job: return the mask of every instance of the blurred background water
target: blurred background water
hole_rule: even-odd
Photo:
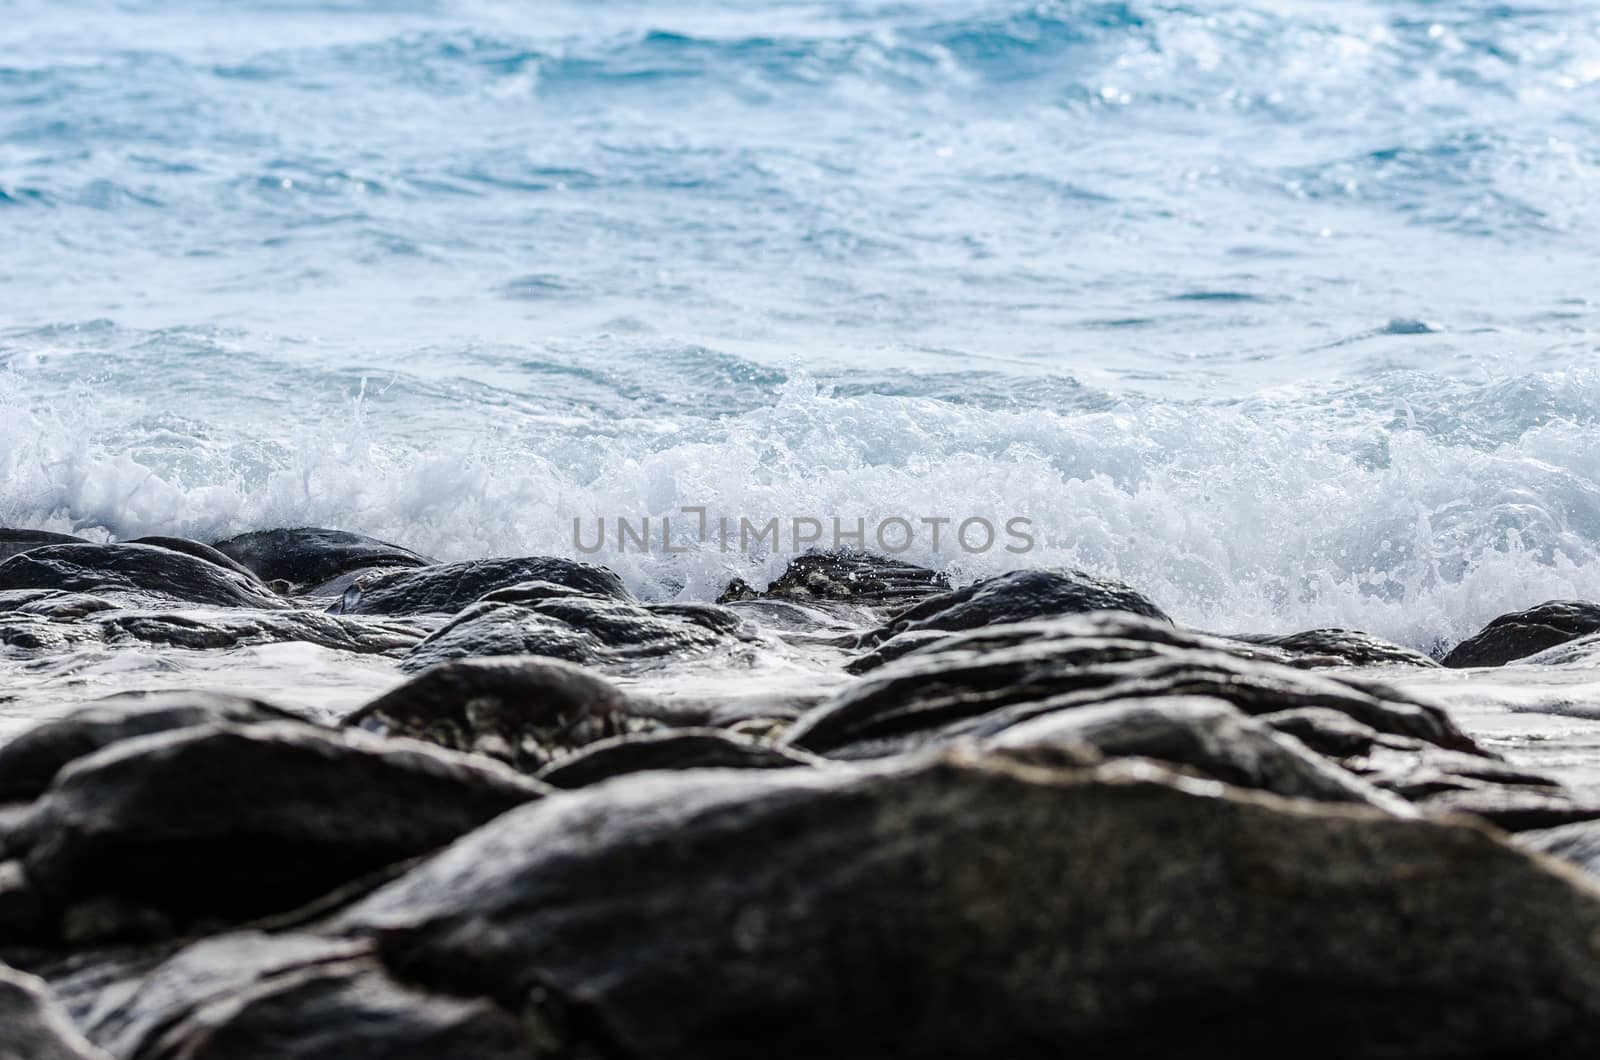
[[[658,516],[692,504],[737,516],[1021,515],[1033,520],[1036,553],[907,553],[968,578],[1010,566],[1068,562],[1129,580],[1184,620],[1225,631],[1349,623],[1426,647],[1474,630],[1491,615],[1553,596],[1600,596],[1600,8],[1570,0],[1528,6],[1398,0],[1159,4],[980,0],[628,0],[547,2],[294,0],[0,1],[0,522],[117,537],[164,531],[206,538],[269,525],[321,524],[368,532],[447,558],[572,550],[572,519]],[[602,554],[643,594],[705,598],[736,572],[759,581],[785,559],[783,556]]]

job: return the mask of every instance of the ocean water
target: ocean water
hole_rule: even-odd
[[[1071,563],[1130,581],[1186,622],[1225,632],[1352,624],[1424,648],[1459,639],[1496,614],[1556,596],[1600,598],[1600,11],[1584,2],[1011,2],[1007,0],[551,0],[547,2],[294,0],[0,0],[0,522],[114,538],[161,532],[209,539],[265,526],[316,524],[368,532],[444,558],[575,551],[574,521],[673,517],[689,506],[736,519],[1026,518],[1031,552],[937,550],[921,535],[903,556],[970,578],[1012,567]],[[784,548],[619,551],[613,538],[599,554],[647,597],[711,598],[733,574],[759,582],[783,567]]]

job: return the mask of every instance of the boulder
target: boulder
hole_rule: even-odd
[[[1025,752],[1047,755],[1058,746],[1088,746],[1107,758],[1142,757],[1186,768],[1235,786],[1315,801],[1367,804],[1401,816],[1411,812],[1402,800],[1383,792],[1222,700],[1196,696],[1176,696],[1111,702],[1044,714],[1001,731],[988,739],[988,747],[1018,754]]]
[[[213,543],[214,548],[267,581],[282,581],[301,587],[315,586],[352,571],[379,568],[408,568],[430,566],[433,561],[410,550],[358,534],[321,528],[297,528],[254,531]]]
[[[482,560],[411,569],[388,570],[366,575],[356,580],[333,610],[348,614],[398,614],[455,613],[493,592],[527,582],[541,582],[598,598],[622,602],[632,599],[619,578],[606,568],[557,557],[532,557]]]
[[[968,640],[921,650],[875,670],[801,718],[785,737],[786,745],[831,757],[859,758],[901,753],[916,747],[999,730],[1041,713],[1114,700],[1191,694],[1218,697],[1251,716],[1313,706],[1336,710],[1377,731],[1415,737],[1448,749],[1481,753],[1438,706],[1383,684],[1359,678],[1318,674],[1144,635],[1149,623],[1127,617],[1094,615],[1063,621],[1019,643],[990,650],[973,650]],[[1008,636],[1008,630],[990,630],[991,635]]]
[[[741,579],[736,579],[718,599],[718,603],[758,599],[789,599],[805,601],[844,601],[876,608],[903,607],[949,590],[949,580],[942,573],[872,553],[852,550],[809,551],[793,559],[783,573],[759,593]]]
[[[11,528],[0,528],[0,562],[20,553],[48,545],[80,543],[88,543],[86,539],[72,535],[45,531]]]
[[[536,655],[589,665],[626,663],[706,652],[745,635],[742,620],[730,611],[713,605],[649,605],[589,596],[553,595],[518,603],[487,599],[469,607],[414,647],[401,664],[409,672],[456,659],[488,655]]]
[[[1250,793],[1127,760],[1089,768],[1045,769],[994,753],[956,752],[868,769],[657,772],[558,795],[505,815],[339,915],[331,929],[376,942],[385,965],[403,979],[460,996],[492,996],[550,1040],[540,1055],[681,1058],[768,1057],[889,1056],[916,1058],[1203,1055],[1380,1058],[1591,1057],[1600,1046],[1600,893],[1559,864],[1520,852],[1474,823],[1423,819]]]
[[[226,611],[195,612],[181,611],[131,611],[105,616],[95,623],[108,644],[130,641],[197,650],[219,650],[273,643],[300,642],[361,654],[400,653],[413,647],[425,637],[424,631],[397,619],[351,617],[306,610],[264,612]]]
[[[1039,569],[1011,572],[930,597],[892,616],[884,626],[867,637],[870,643],[909,631],[926,630],[960,631],[987,626],[1100,611],[1120,611],[1168,622],[1167,614],[1143,596],[1124,584],[1080,571]]]
[[[40,723],[0,745],[0,803],[32,799],[44,792],[62,768],[73,762],[120,741],[153,734],[220,723],[241,724],[298,719],[291,713],[253,698],[217,693],[195,691],[138,696],[124,695],[93,703],[60,718]]]
[[[540,796],[546,788],[493,762],[433,749],[427,745],[283,722],[248,726],[210,726],[124,740],[69,765],[34,805],[19,835],[23,867],[32,888],[64,909],[63,933],[76,940],[123,931],[130,910],[151,910],[178,925],[205,920],[238,920],[290,909],[384,866],[436,849],[512,807]]]
[[[609,681],[583,668],[551,659],[492,657],[448,662],[428,669],[346,717],[344,724],[381,734],[412,737],[454,750],[487,755],[531,772],[571,751],[607,737],[657,724],[636,714],[629,699]]]
[[[1530,609],[1498,616],[1477,634],[1458,645],[1441,659],[1442,665],[1454,668],[1500,666],[1590,634],[1600,633],[1600,606],[1586,601],[1547,601]]]
[[[1389,642],[1360,631],[1337,628],[1324,628],[1283,635],[1237,635],[1232,639],[1279,649],[1295,657],[1293,664],[1315,667],[1398,665],[1437,668],[1440,664],[1424,653]]]
[[[264,581],[258,575],[226,554],[209,545],[189,539],[165,536],[146,536],[128,540],[128,544],[141,544],[164,548],[198,558],[235,572],[254,582]]]
[[[178,607],[189,605],[285,609],[289,604],[259,582],[211,562],[163,547],[135,544],[60,544],[31,549],[0,563],[0,589],[53,589],[107,596],[115,600],[132,600],[147,606]]]

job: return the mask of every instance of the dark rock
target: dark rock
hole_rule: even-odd
[[[1063,744],[1087,745],[1106,757],[1142,757],[1188,768],[1225,783],[1284,796],[1326,802],[1364,803],[1398,815],[1409,812],[1404,802],[1374,788],[1258,720],[1219,700],[1190,695],[1107,703],[1045,714],[1004,730],[989,740],[988,746],[1013,752],[1044,750]]]
[[[213,547],[267,581],[284,581],[296,586],[313,586],[352,571],[374,568],[429,566],[433,561],[407,549],[353,533],[319,528],[298,528],[257,531],[216,542]]]
[[[128,540],[128,544],[144,544],[168,549],[201,559],[239,574],[254,582],[264,581],[258,575],[226,554],[209,545],[188,539],[163,536],[146,536]]]
[[[657,770],[677,770],[707,768],[762,769],[810,767],[823,762],[815,757],[711,729],[677,729],[622,736],[596,742],[553,763],[538,774],[538,779],[557,788],[578,788],[628,774]]]
[[[1367,754],[1372,748],[1390,740],[1400,740],[1397,746],[1404,748],[1415,747],[1413,742],[1386,735],[1338,710],[1320,707],[1304,707],[1259,715],[1261,720],[1279,731],[1292,736],[1317,753],[1333,759],[1347,759]]]
[[[195,604],[222,607],[285,608],[290,605],[257,581],[193,556],[156,546],[132,544],[66,544],[41,547],[16,555],[0,564],[0,589],[55,589],[114,597],[127,596],[151,605],[178,606]]]
[[[300,724],[276,723],[243,727],[209,727],[125,740],[70,765],[35,804],[25,827],[24,868],[34,888],[67,908],[66,934],[93,937],[126,921],[125,908],[151,909],[183,923],[208,918],[235,920],[290,909],[346,882],[395,862],[435,849],[547,789],[497,764],[437,750],[409,741],[383,741],[365,734],[328,732]]]
[[[659,723],[636,715],[628,698],[611,683],[585,669],[550,659],[490,657],[446,663],[427,670],[347,717],[344,724],[387,735],[403,735],[459,751],[485,754],[531,772],[572,750],[614,735]]]
[[[345,594],[336,610],[349,614],[400,614],[455,613],[497,590],[508,589],[525,582],[543,582],[592,596],[618,601],[632,600],[619,578],[606,568],[557,557],[530,557],[482,560],[406,570],[385,571],[360,577]]]
[[[1391,736],[1357,756],[1343,759],[1341,764],[1370,782],[1416,802],[1448,791],[1477,792],[1495,788],[1523,790],[1524,795],[1529,793],[1562,796],[1560,783],[1548,777],[1528,772],[1504,762],[1479,755],[1441,749],[1420,741],[1409,741],[1412,746],[1395,746],[1403,741]]]
[[[1123,612],[1100,612],[1094,614],[993,625],[962,631],[919,629],[898,633],[847,665],[848,672],[865,673],[905,656],[944,653],[982,653],[1048,642],[1059,644],[1081,638],[1080,654],[1086,662],[1091,657],[1102,660],[1127,657],[1124,649],[1109,647],[1106,638],[1225,653],[1244,659],[1264,661],[1293,666],[1302,662],[1301,657],[1281,649],[1179,628],[1167,622]]]
[[[518,1021],[491,1003],[426,994],[393,981],[369,958],[336,964],[312,966],[267,980],[250,990],[198,1008],[164,1034],[153,1056],[187,1060],[322,1060],[329,1057],[381,1057],[385,1060],[435,1060],[447,1056],[473,1060],[528,1060],[533,1054],[526,1048]]]
[[[1600,605],[1579,601],[1548,601],[1528,610],[1502,615],[1493,620],[1479,633],[1458,645],[1440,660],[1444,666],[1458,668],[1504,665],[1583,636],[1600,632]]]
[[[37,614],[0,614],[0,645],[21,650],[31,655],[71,650],[86,644],[101,643],[102,635],[98,628],[57,621]]]
[[[0,591],[0,610],[55,619],[70,620],[115,608],[115,604],[102,598],[87,594],[45,589],[27,589]]]
[[[0,801],[31,800],[43,792],[66,765],[118,742],[151,734],[220,723],[244,724],[295,719],[293,714],[255,699],[208,692],[179,692],[137,697],[119,697],[86,706],[66,716],[30,728],[0,746]]]
[[[1161,609],[1124,584],[1073,570],[1026,570],[1002,574],[947,593],[937,594],[891,617],[887,624],[868,637],[872,642],[910,631],[925,630],[963,631],[988,626],[1100,611],[1120,611],[1162,621],[1171,621]]]
[[[1190,635],[1171,632],[1175,645],[1154,634],[1159,624],[1129,616],[1093,615],[1034,626],[1028,641],[992,650],[972,650],[965,638],[939,650],[924,649],[877,669],[802,718],[784,738],[788,745],[832,757],[867,757],[904,752],[926,744],[997,732],[1037,714],[1118,699],[1194,695],[1218,697],[1251,716],[1313,706],[1337,710],[1378,731],[1410,736],[1451,749],[1477,753],[1479,749],[1438,707],[1375,681],[1318,674],[1188,646]]]
[[[107,1056],[82,1037],[39,979],[0,965],[0,1060],[110,1060]]]
[[[71,535],[43,531],[9,528],[0,528],[0,563],[19,553],[47,545],[77,543],[88,543],[85,539]]]
[[[152,1058],[158,1035],[196,1009],[249,991],[263,981],[313,967],[338,964],[368,954],[371,947],[359,941],[292,932],[274,934],[250,930],[221,934],[185,945],[170,944],[145,957],[122,961],[97,961],[91,968],[56,973],[52,978],[58,994],[76,1015],[76,1022],[93,1042],[118,1057]]]
[[[1415,803],[1428,812],[1472,815],[1482,819],[1507,832],[1517,833],[1530,830],[1547,829],[1569,824],[1600,819],[1600,804],[1575,797],[1562,791],[1545,791],[1495,785],[1486,785],[1476,788],[1450,788],[1418,798]]]
[[[741,579],[735,579],[716,602],[721,603],[759,598],[846,601],[873,607],[902,607],[949,590],[948,578],[939,572],[871,553],[852,550],[809,551],[793,559],[784,572],[763,591],[757,592]]]
[[[1519,665],[1536,666],[1558,666],[1591,667],[1600,665],[1600,635],[1587,635],[1539,652],[1518,660]]]
[[[360,654],[376,654],[410,649],[423,639],[424,631],[396,620],[367,619],[302,610],[271,612],[216,612],[202,615],[191,612],[153,611],[127,612],[104,618],[97,622],[108,644],[127,639],[179,648],[219,650],[271,643],[302,642]]]
[[[1284,635],[1237,635],[1233,639],[1280,649],[1300,658],[1303,664],[1317,666],[1356,666],[1397,665],[1436,667],[1441,665],[1425,654],[1381,639],[1363,632],[1337,628],[1325,628]]]
[[[415,647],[401,664],[408,672],[456,659],[487,655],[536,655],[590,665],[627,663],[706,651],[727,644],[731,638],[744,635],[741,619],[725,609],[711,605],[646,605],[595,597],[554,595],[521,604],[489,600],[470,606]]]
[[[1480,827],[1246,793],[1130,761],[1062,771],[961,752],[880,769],[657,772],[553,797],[502,817],[341,915],[335,928],[377,941],[384,964],[404,978],[461,995],[491,995],[555,1038],[542,1054],[682,1058],[773,1056],[969,1057],[1283,1055],[1350,1060],[1384,1057],[1591,1057],[1600,1046],[1600,897],[1573,874],[1519,852]]]
[[[1515,835],[1514,840],[1518,846],[1543,853],[1570,863],[1592,876],[1600,877],[1600,820],[1590,820],[1556,826],[1550,828],[1525,830]]]
[[[243,932],[203,941],[181,951],[152,971],[106,1015],[99,1015],[89,1033],[115,1043],[119,1055],[149,1060],[323,1060],[328,1057],[382,1057],[397,1060],[434,1060],[438,1058],[528,1060],[516,1019],[485,1001],[439,997],[394,982],[360,944],[302,936],[272,937]]]

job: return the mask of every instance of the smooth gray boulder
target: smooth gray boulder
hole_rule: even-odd
[[[1041,714],[989,737],[986,746],[1020,755],[1026,752],[1042,753],[1047,764],[1052,747],[1083,745],[1108,758],[1142,757],[1189,769],[1234,786],[1316,801],[1366,804],[1401,816],[1413,812],[1402,799],[1379,789],[1220,699],[1197,696],[1175,696],[1117,701]]]
[[[1118,699],[1195,695],[1214,696],[1253,716],[1312,706],[1337,710],[1378,731],[1414,737],[1448,749],[1482,753],[1438,706],[1373,679],[1311,672],[1227,652],[1193,647],[1191,635],[1149,636],[1151,622],[1126,616],[1093,615],[1030,627],[1028,637],[1016,640],[1003,626],[917,651],[876,669],[802,717],[785,735],[787,745],[832,757],[860,758],[893,754],[1013,725],[1037,713]],[[999,637],[1009,646],[988,648],[982,640]]]
[[[128,544],[62,544],[30,549],[0,563],[0,589],[53,589],[108,597],[116,602],[156,607],[203,606],[272,609],[284,609],[291,605],[257,580],[195,556],[154,545]]]
[[[290,712],[256,699],[211,692],[175,692],[150,695],[123,695],[92,703],[65,716],[36,725],[0,745],[0,803],[16,800],[30,800],[41,794],[67,764],[118,742],[151,734],[220,723],[245,724],[299,719]]]
[[[1161,621],[1170,621],[1166,613],[1141,594],[1122,583],[1076,570],[1035,569],[1007,573],[926,599],[892,616],[880,629],[865,638],[868,644],[910,631],[927,630],[959,631],[987,626],[1101,611],[1126,612]]]
[[[256,531],[215,542],[212,547],[266,581],[283,581],[299,587],[312,587],[352,571],[380,568],[412,568],[432,565],[434,561],[407,549],[358,534],[330,529],[308,527]]]
[[[561,594],[515,602],[490,598],[472,605],[411,649],[401,664],[403,670],[414,671],[453,660],[480,656],[535,655],[588,665],[622,664],[681,657],[707,652],[748,636],[738,615],[715,605],[647,605],[595,597]]]
[[[385,866],[429,852],[549,789],[491,760],[455,754],[419,743],[279,722],[244,726],[210,726],[124,740],[69,765],[37,801],[11,840],[32,890],[62,910],[61,932],[69,941],[116,935],[134,923],[141,933],[163,934],[170,925],[240,920],[288,910]]]
[[[483,560],[407,569],[379,571],[357,579],[333,608],[337,613],[406,615],[434,613],[454,614],[495,591],[530,582],[542,582],[593,597],[623,602],[633,599],[615,573],[603,567],[557,557],[528,557]]]
[[[1063,770],[959,751],[875,768],[656,772],[557,795],[504,816],[342,913],[331,927],[374,942],[392,973],[435,990],[494,998],[552,1039],[548,1054],[669,1058],[771,1057],[888,1056],[913,1058],[1228,1055],[1330,1058],[1592,1057],[1600,1046],[1600,892],[1564,866],[1523,853],[1474,823],[1394,817],[1372,810],[1252,794],[1131,760]]]

